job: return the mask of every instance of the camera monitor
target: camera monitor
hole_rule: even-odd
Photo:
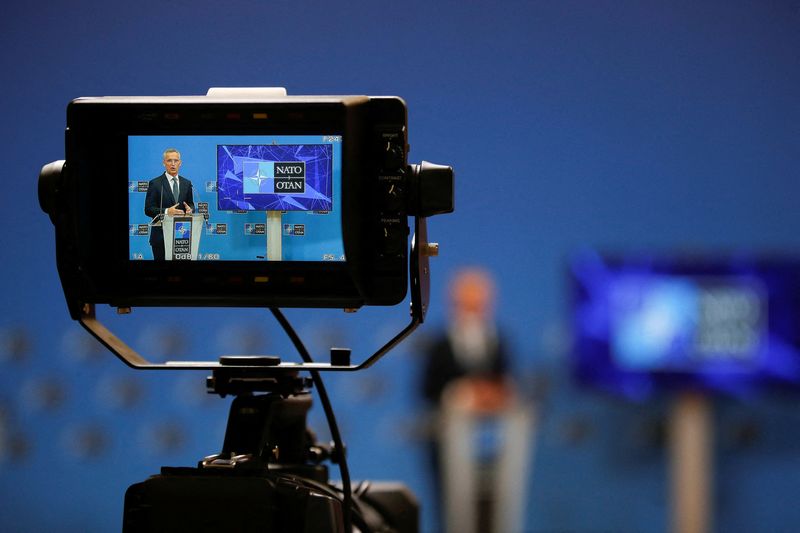
[[[587,252],[572,262],[570,272],[573,289],[572,321],[574,337],[574,360],[576,376],[582,383],[634,398],[643,398],[660,391],[688,388],[737,394],[744,394],[766,386],[800,387],[800,339],[795,325],[800,321],[800,260],[791,258],[721,257],[660,257],[635,256],[611,257]]]
[[[206,96],[198,97],[107,97],[75,99],[67,108],[66,164],[40,178],[40,202],[55,224],[58,269],[73,318],[84,304],[107,303],[113,306],[256,306],[357,308],[366,305],[395,305],[404,299],[408,290],[410,216],[427,216],[452,210],[452,169],[423,163],[418,173],[407,161],[407,113],[404,101],[396,97],[344,96],[290,96],[231,98]]]

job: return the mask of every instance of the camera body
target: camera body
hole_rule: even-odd
[[[84,304],[107,303],[116,307],[149,306],[256,306],[357,308],[366,305],[394,305],[405,299],[408,282],[408,216],[418,211],[420,189],[407,162],[407,107],[398,97],[338,96],[302,96],[234,99],[198,96],[190,97],[118,97],[78,98],[67,108],[66,163],[54,176],[40,179],[40,202],[56,227],[57,264],[71,315],[76,318]],[[154,185],[145,181],[162,170],[162,150],[194,146],[183,153],[183,159],[205,160],[201,176],[190,176],[195,214],[204,211],[202,237],[208,242],[215,229],[229,230],[212,238],[230,241],[228,255],[210,254],[193,261],[155,261],[132,252],[136,233],[153,233],[157,227],[132,199]],[[319,242],[305,230],[291,245],[314,251],[277,261],[236,250],[245,238],[236,225],[239,218],[263,217],[267,210],[288,216],[306,216],[321,228]],[[279,172],[304,172],[304,195],[280,195],[277,187],[300,186],[300,178],[280,178]],[[269,240],[262,224],[244,224],[249,239]],[[273,188],[265,195],[248,184],[257,179]],[[312,153],[304,159],[299,155],[286,162],[289,151]],[[251,154],[279,149],[283,155],[263,156]],[[307,225],[287,224],[282,233]],[[143,161],[154,170],[143,176]]]
[[[202,471],[197,469],[163,467],[160,474],[128,487],[125,497],[124,533],[187,531],[202,532],[237,531],[255,531],[285,533],[345,533],[340,492],[326,484],[303,477],[272,472],[263,472]],[[401,533],[417,533],[419,529],[419,503],[406,486],[386,481],[362,484],[355,500],[369,531]]]

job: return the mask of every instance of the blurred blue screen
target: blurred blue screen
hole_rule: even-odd
[[[773,385],[800,386],[800,345],[795,326],[800,318],[800,262],[795,259],[647,257],[633,256],[611,258],[595,253],[585,253],[575,258],[569,267],[573,293],[572,318],[575,372],[580,382],[638,399],[660,390],[693,388],[738,394]]]

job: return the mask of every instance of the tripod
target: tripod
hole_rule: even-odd
[[[329,483],[327,460],[338,462],[343,456],[344,450],[316,443],[312,432],[306,426],[306,415],[311,406],[311,379],[298,376],[296,372],[276,372],[222,368],[214,371],[207,381],[208,391],[224,397],[229,394],[236,396],[231,405],[222,451],[201,460],[196,467],[163,467],[160,474],[131,486],[126,493],[123,532],[176,531],[345,532],[345,503],[341,489]],[[411,492],[402,485],[394,483],[361,483],[353,491],[349,514],[353,524],[359,531],[392,532],[417,532],[418,506]]]

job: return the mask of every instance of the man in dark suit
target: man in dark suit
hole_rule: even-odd
[[[451,311],[449,327],[428,348],[423,377],[422,391],[425,398],[434,407],[438,407],[445,393],[449,392],[452,399],[469,411],[490,413],[503,407],[510,394],[507,356],[503,340],[496,330],[493,316],[494,284],[490,275],[486,272],[476,268],[460,270],[450,285]]]
[[[514,388],[509,372],[509,362],[503,337],[498,333],[493,316],[495,286],[489,273],[477,268],[466,268],[457,274],[450,285],[451,313],[448,327],[428,346],[422,378],[422,393],[436,416],[432,425],[428,449],[432,478],[439,506],[442,510],[443,530],[463,532],[519,530],[497,528],[495,515],[504,510],[495,500],[500,496],[494,491],[497,483],[480,481],[477,472],[487,470],[494,472],[499,461],[493,455],[488,462],[490,468],[467,453],[455,453],[452,442],[473,442],[481,420],[491,418],[499,421],[515,402]],[[459,477],[458,473],[468,473],[467,477]],[[456,447],[461,451],[472,447]]]
[[[191,181],[178,174],[182,162],[180,152],[174,148],[167,148],[163,154],[163,164],[166,172],[149,181],[145,204],[145,214],[150,217],[155,218],[165,214],[174,215],[192,214],[194,206]],[[162,227],[153,225],[151,228],[149,241],[153,251],[153,259],[158,260],[165,260],[164,240]]]

